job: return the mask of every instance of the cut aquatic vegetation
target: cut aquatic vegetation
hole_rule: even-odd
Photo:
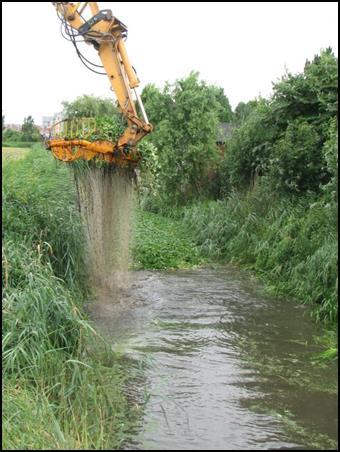
[[[116,142],[126,129],[126,121],[118,115],[114,117],[86,118],[67,118],[64,123],[62,135],[64,139],[75,139],[92,141],[105,141]]]
[[[95,118],[95,130],[90,136],[90,141],[98,141],[102,140],[116,142],[123,133],[126,128],[126,122],[122,116],[113,117],[109,117],[105,117]]]
[[[127,127],[127,123],[125,118],[111,100],[99,98],[92,96],[86,95],[78,98],[72,102],[64,102],[63,118],[75,126],[70,129],[72,132],[72,138],[83,139],[91,141],[109,141],[116,142]]]

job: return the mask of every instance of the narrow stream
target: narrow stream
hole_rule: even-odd
[[[321,332],[310,319],[305,308],[290,301],[273,299],[263,294],[261,287],[241,271],[227,268],[162,272],[137,272],[132,274],[133,284],[118,304],[112,300],[97,306],[93,314],[94,320],[109,336],[115,349],[119,349],[138,362],[144,362],[142,383],[135,390],[143,395],[145,388],[148,395],[141,426],[132,443],[125,448],[132,450],[261,450],[279,449],[322,450],[337,449],[337,363],[325,366],[318,364],[315,358],[320,350],[316,341]]]

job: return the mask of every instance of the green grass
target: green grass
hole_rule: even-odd
[[[6,142],[2,142],[2,147],[15,148],[32,148],[36,146],[38,144],[34,142],[28,142],[12,141],[8,141]]]
[[[26,155],[29,150],[29,148],[22,148],[6,147],[2,147],[2,160],[5,161],[10,159],[14,159],[14,160],[22,158]]]
[[[55,161],[48,153],[38,146],[23,159],[6,161],[3,165],[3,249],[2,253],[3,271],[3,399],[3,449],[119,449],[132,432],[138,416],[138,410],[132,408],[125,394],[125,386],[130,371],[119,356],[113,354],[87,320],[82,306],[88,293],[84,263],[81,225],[74,203],[74,185],[67,165]]]
[[[182,220],[198,244],[203,254],[212,258],[217,258],[244,266],[256,272],[272,293],[292,297],[311,306],[316,319],[335,326],[337,319],[337,258],[337,206],[307,197],[298,199],[279,198],[260,190],[243,195],[234,195],[223,201],[201,203],[184,209]]]
[[[53,449],[61,449],[65,446],[70,446],[65,439],[61,431],[60,427],[48,403],[38,396],[33,388],[26,387],[21,383],[10,382],[6,381],[3,393],[3,450],[25,450],[36,449],[40,450]]]
[[[163,217],[160,215],[148,212],[139,211],[136,218],[136,222],[133,253],[135,269],[166,269],[194,267],[204,263],[204,259],[194,241],[186,229],[180,221],[174,219]]]

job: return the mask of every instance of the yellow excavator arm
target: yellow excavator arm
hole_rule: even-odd
[[[57,13],[67,34],[66,38],[72,42],[85,65],[90,62],[84,56],[79,54],[76,42],[80,38],[97,50],[103,69],[107,75],[111,86],[116,95],[119,107],[127,123],[127,128],[117,142],[101,141],[92,142],[72,136],[71,130],[76,130],[79,135],[79,128],[88,127],[90,120],[78,121],[76,127],[67,120],[57,124],[51,129],[51,136],[47,143],[47,147],[52,150],[53,155],[57,158],[64,161],[72,161],[78,159],[89,160],[93,158],[98,158],[120,166],[127,164],[137,164],[140,157],[135,145],[147,134],[152,131],[152,127],[148,120],[142,101],[137,90],[139,83],[136,73],[129,60],[124,41],[127,35],[127,27],[113,15],[110,9],[100,10],[96,2],[80,2],[76,3],[62,2],[54,2]],[[138,116],[135,101],[138,103],[142,118]]]

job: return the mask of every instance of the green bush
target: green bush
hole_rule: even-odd
[[[159,197],[153,200],[157,208],[165,204],[179,205],[200,197],[214,195],[213,182],[220,157],[216,143],[218,126],[221,120],[225,120],[231,117],[231,113],[229,103],[222,90],[214,86],[211,86],[200,80],[198,74],[193,72],[187,77],[176,81],[173,85],[167,84],[162,92],[153,86],[147,86],[143,91],[142,97],[147,111],[154,126],[154,130],[147,139],[155,145],[158,151],[159,161],[159,186],[158,191]]]
[[[278,191],[301,192],[311,191],[315,192],[319,191],[320,186],[326,182],[329,178],[329,174],[326,170],[326,164],[322,150],[322,144],[319,136],[314,127],[308,124],[306,121],[297,120],[289,124],[282,138],[277,141],[273,146],[269,162],[269,169],[268,171],[272,186]]]
[[[334,188],[334,158],[330,155],[334,155],[335,125],[338,108],[337,95],[337,72],[338,62],[330,48],[315,57],[312,62],[307,61],[303,73],[295,75],[288,73],[273,86],[273,96],[267,101],[262,100],[244,105],[240,105],[235,113],[235,127],[228,142],[224,160],[220,166],[220,180],[223,193],[230,192],[234,189],[242,189],[252,187],[257,176],[265,176],[271,190],[302,194],[310,191],[321,194],[324,186],[328,186],[332,179]]]
[[[5,142],[16,143],[23,142],[23,136],[21,132],[20,131],[9,129],[7,129],[3,131],[2,137],[2,141],[3,143]]]

